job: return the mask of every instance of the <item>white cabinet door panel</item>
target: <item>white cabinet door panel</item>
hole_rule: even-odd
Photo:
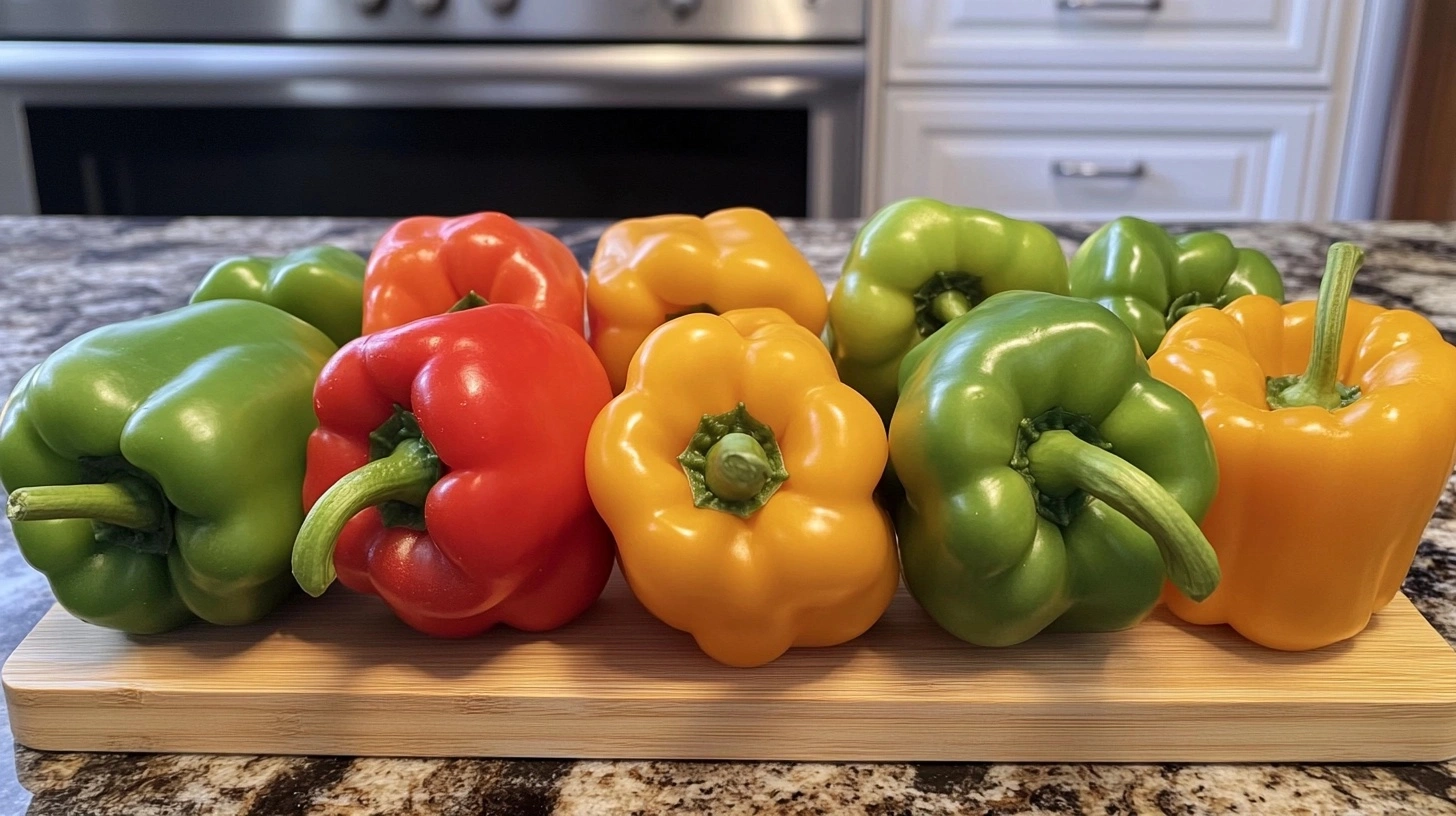
[[[887,118],[878,204],[918,194],[1038,220],[1102,219],[1128,214],[1167,220],[1286,219],[1318,217],[1318,168],[1322,166],[1319,135],[1326,131],[1327,95],[1168,93],[953,91],[891,89],[887,96]]]
[[[888,80],[893,83],[939,83],[1114,84],[1327,87],[1333,83],[1345,25],[1359,20],[1363,0],[890,0]]]

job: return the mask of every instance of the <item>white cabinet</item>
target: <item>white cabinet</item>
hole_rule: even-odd
[[[1154,85],[1229,84],[1244,86],[1327,86],[1332,82],[1338,55],[1339,33],[1348,15],[1359,12],[1359,3],[1348,0],[893,0],[888,76],[892,83],[931,82],[1041,82],[1078,85],[1135,82]]]
[[[1108,218],[1128,213],[1156,220],[1329,219],[1371,217],[1389,92],[1405,17],[1405,0],[876,0],[870,38],[874,58],[870,80],[864,208],[867,212],[904,196],[925,195],[1045,221]]]
[[[1240,220],[1317,217],[1323,194],[1320,172],[1328,114],[1326,93],[1261,95],[1071,91],[891,89],[887,93],[881,190],[886,201],[921,194],[1035,220],[1108,219],[1131,212],[1171,220]]]

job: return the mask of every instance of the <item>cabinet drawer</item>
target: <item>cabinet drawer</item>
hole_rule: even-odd
[[[1035,220],[1106,219],[1127,213],[1168,220],[1296,219],[1321,217],[1319,180],[1329,95],[1319,93],[1218,95],[1205,93],[979,92],[891,89],[886,96],[887,119],[878,189],[878,204],[919,194]]]
[[[890,82],[975,82],[1071,84],[1209,84],[1243,86],[1325,87],[1332,84],[1343,38],[1354,48],[1353,21],[1359,20],[1364,0],[896,0],[888,4]]]

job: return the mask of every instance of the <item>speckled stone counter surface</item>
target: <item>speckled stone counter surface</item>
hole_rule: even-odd
[[[165,816],[199,814],[328,814],[865,813],[869,814],[1036,813],[1456,813],[1456,763],[1394,766],[1102,766],[1088,765],[830,764],[424,760],[39,753],[16,747],[15,776],[0,762],[0,813]],[[366,253],[388,222],[350,219],[140,219],[0,218],[0,387],[7,391],[24,371],[67,340],[97,326],[179,306],[210,263],[231,253],[277,254],[310,243],[330,242]],[[1356,286],[1356,297],[1425,313],[1456,341],[1456,224],[1373,223],[1324,226],[1269,224],[1226,229],[1237,243],[1266,251],[1287,277],[1291,297],[1312,297],[1328,244],[1339,239],[1363,244],[1368,260]],[[1456,642],[1456,496],[1448,488],[1404,589],[1449,641]],[[21,559],[6,526],[0,548],[0,651],[8,655],[52,601],[47,586]],[[846,222],[787,223],[790,234],[827,279],[835,275],[857,225]],[[562,237],[585,263],[592,252],[600,223],[543,223]],[[1069,253],[1092,225],[1067,225],[1056,228]],[[9,744],[8,721],[0,735]]]

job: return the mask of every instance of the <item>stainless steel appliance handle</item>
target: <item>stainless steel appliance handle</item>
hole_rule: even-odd
[[[588,81],[665,84],[725,81],[748,78],[862,82],[865,69],[865,49],[859,45],[582,44],[521,47],[506,45],[254,44],[20,42],[0,40],[0,83],[31,85],[109,85],[172,84],[198,85],[320,79],[403,81]]]
[[[1128,165],[1120,167],[1108,167],[1091,161],[1058,160],[1051,163],[1051,172],[1053,176],[1061,178],[1096,179],[1134,179],[1143,177],[1146,173],[1146,164],[1142,161],[1135,161]]]
[[[1057,6],[1060,11],[1083,11],[1116,10],[1154,12],[1159,11],[1162,7],[1162,0],[1058,0]]]

